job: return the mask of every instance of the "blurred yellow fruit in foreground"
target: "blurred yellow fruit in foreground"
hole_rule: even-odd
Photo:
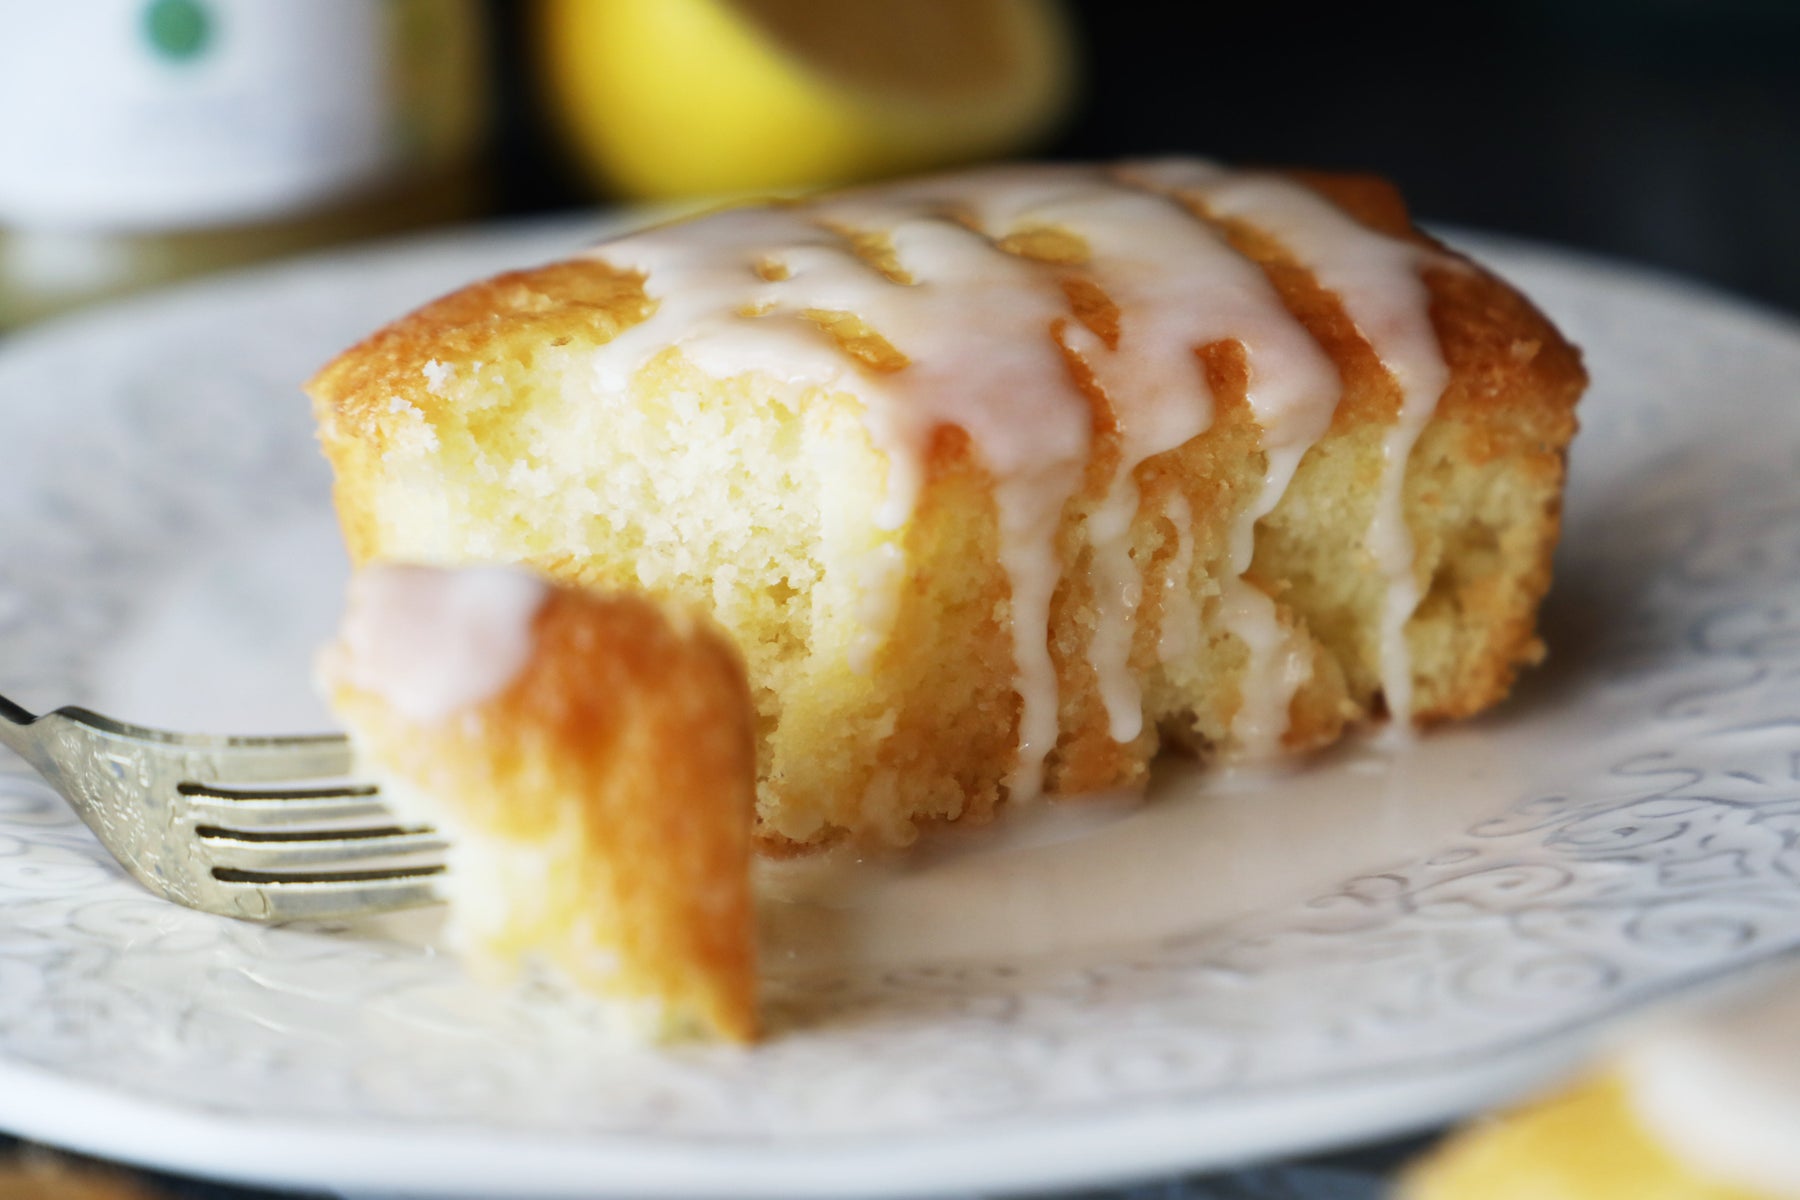
[[[573,149],[589,172],[618,192],[649,198],[794,187],[866,178],[1016,150],[1044,131],[1063,110],[1072,88],[1072,56],[1062,11],[1046,0],[544,0],[540,33],[547,86]]]
[[[1413,1171],[1400,1189],[1402,1200],[1760,1200],[1754,1193],[1701,1177],[1654,1140],[1632,1113],[1624,1082],[1609,1074],[1515,1112],[1478,1122],[1456,1135]]]

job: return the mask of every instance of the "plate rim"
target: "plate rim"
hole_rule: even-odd
[[[1622,998],[1602,1018],[1570,1021],[1474,1050],[1450,1051],[1400,1070],[1368,1068],[1341,1073],[1320,1092],[1317,1083],[1254,1085],[1234,1099],[1135,1098],[1112,1114],[1083,1109],[1025,1120],[1003,1119],[977,1130],[813,1135],[795,1143],[766,1135],[534,1134],[428,1121],[396,1122],[371,1131],[329,1118],[260,1118],[134,1094],[124,1088],[69,1079],[47,1069],[0,1059],[0,1125],[16,1136],[143,1167],[253,1186],[323,1187],[350,1194],[424,1194],[452,1198],[510,1195],[545,1200],[624,1195],[651,1200],[886,1200],[967,1190],[996,1196],[1096,1186],[1124,1186],[1174,1175],[1201,1174],[1423,1133],[1532,1093],[1579,1069],[1598,1041],[1660,999],[1701,1005],[1800,964],[1800,944],[1774,951],[1749,965],[1719,968]],[[520,1179],[519,1163],[530,1163],[530,1179]]]
[[[752,1136],[548,1135],[431,1124],[366,1131],[337,1121],[229,1115],[185,1103],[136,1096],[116,1087],[73,1081],[41,1068],[0,1060],[0,1123],[17,1136],[146,1167],[253,1185],[326,1187],[348,1193],[407,1192],[458,1198],[504,1194],[547,1200],[602,1195],[666,1198],[712,1196],[743,1200],[872,1200],[959,1191],[1004,1195],[1130,1182],[1239,1167],[1275,1157],[1298,1157],[1435,1128],[1542,1083],[1589,1041],[1581,1028],[1526,1038],[1537,1045],[1515,1054],[1492,1050],[1449,1057],[1479,1059],[1470,1071],[1438,1063],[1398,1080],[1365,1079],[1309,1096],[1305,1085],[1270,1085],[1236,1101],[1131,1101],[1117,1114],[1078,1113],[996,1123],[971,1132],[824,1135],[796,1143]],[[1292,1136],[1297,1121],[1306,1125],[1305,1137]],[[1211,1150],[1195,1154],[1196,1140]]]

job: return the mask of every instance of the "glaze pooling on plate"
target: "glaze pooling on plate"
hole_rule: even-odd
[[[1110,170],[1075,166],[998,168],[719,214],[610,241],[589,252],[617,268],[639,272],[656,309],[598,351],[602,386],[623,392],[638,369],[669,346],[721,379],[752,372],[854,394],[890,473],[881,523],[894,530],[911,515],[932,430],[960,425],[996,481],[1002,563],[1010,588],[1020,746],[1008,793],[1035,796],[1057,735],[1058,685],[1049,650],[1051,601],[1061,570],[1055,541],[1062,509],[1082,484],[1097,416],[1064,355],[1084,364],[1114,421],[1120,458],[1105,496],[1086,521],[1096,585],[1096,626],[1088,652],[1114,741],[1131,742],[1143,731],[1142,699],[1128,660],[1145,569],[1131,557],[1130,533],[1139,499],[1133,474],[1148,458],[1177,448],[1212,426],[1214,402],[1197,350],[1235,341],[1248,360],[1247,400],[1263,437],[1264,481],[1230,533],[1230,577],[1222,582],[1225,625],[1248,651],[1233,732],[1238,754],[1255,758],[1277,753],[1308,664],[1269,597],[1248,580],[1256,521],[1276,508],[1306,451],[1327,431],[1343,390],[1334,364],[1285,306],[1262,271],[1210,224],[1213,209],[1276,237],[1341,299],[1403,392],[1368,540],[1386,585],[1381,634],[1381,674],[1390,713],[1403,725],[1411,714],[1411,665],[1403,633],[1419,597],[1400,499],[1407,458],[1448,379],[1419,270],[1448,257],[1365,227],[1301,184],[1187,159]],[[1066,289],[1072,279],[1094,284],[1116,307],[1116,330],[1105,336],[1073,317]],[[872,333],[891,353],[874,365],[842,343],[841,320]],[[1072,253],[1043,256],[1018,239],[1050,229]],[[1191,542],[1191,513],[1175,536]]]
[[[21,766],[0,760],[0,1126],[98,1150],[301,1186],[404,1192],[741,1195],[751,1178],[780,1193],[1059,1187],[1209,1165],[1444,1120],[1561,1066],[1599,1027],[1649,998],[1800,947],[1800,470],[1790,411],[1800,332],[1716,298],[1500,242],[1475,246],[1588,347],[1596,379],[1571,475],[1565,560],[1544,618],[1552,659],[1495,715],[1389,755],[1343,752],[1268,791],[1165,775],[1158,800],[1068,841],[932,863],[882,906],[820,917],[878,923],[895,938],[845,962],[822,935],[805,970],[777,968],[771,1000],[785,1033],[749,1055],[701,1053],[668,1059],[607,1049],[589,1016],[555,996],[477,987],[437,946],[432,913],[355,930],[243,926],[157,902],[130,883],[58,800]],[[309,700],[304,660],[275,654],[284,629],[310,649],[335,620],[341,566],[298,379],[373,321],[487,271],[560,253],[590,230],[559,227],[265,272],[12,338],[0,352],[0,400],[57,394],[58,405],[11,403],[0,461],[18,517],[0,525],[0,690],[36,707],[83,701],[130,720],[263,732],[303,725],[287,704]],[[955,944],[899,944],[913,903],[959,914]],[[1110,847],[1135,869],[1082,875],[1080,863]],[[320,580],[319,608],[284,609],[297,581]],[[254,1111],[257,1155],[226,1163]],[[526,1136],[544,1168],[523,1185],[516,1168]]]

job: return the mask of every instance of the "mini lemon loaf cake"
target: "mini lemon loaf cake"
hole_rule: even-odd
[[[501,964],[540,956],[581,986],[630,1001],[644,1031],[665,1037],[704,1033],[742,1041],[755,1036],[755,963],[750,873],[754,795],[754,719],[739,657],[719,634],[635,596],[606,596],[549,584],[524,569],[379,566],[362,569],[353,579],[340,637],[321,656],[321,674],[328,699],[349,728],[360,759],[398,814],[434,825],[451,838],[448,885],[455,941],[480,959]]]
[[[1628,1039],[1604,1069],[1547,1098],[1509,1113],[1470,1124],[1411,1170],[1400,1193],[1408,1200],[1792,1200],[1800,1199],[1800,996],[1790,978],[1786,987],[1704,1013],[1671,1018]]]
[[[1395,192],[1371,179],[1239,172],[1188,159],[1116,166],[1001,167],[716,213],[607,241],[570,260],[477,283],[407,316],[341,356],[309,385],[353,558],[526,563],[565,581],[633,588],[707,613],[737,638],[758,713],[758,837],[766,848],[910,840],[923,823],[985,819],[1002,800],[1136,785],[1160,745],[1247,758],[1323,746],[1356,721],[1428,722],[1470,714],[1501,699],[1519,667],[1539,657],[1534,612],[1549,583],[1566,449],[1585,380],[1578,354],[1519,293],[1413,230]]]

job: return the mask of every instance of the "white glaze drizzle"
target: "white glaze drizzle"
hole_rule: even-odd
[[[1088,524],[1099,620],[1089,649],[1113,738],[1130,741],[1142,728],[1142,702],[1128,659],[1144,575],[1130,556],[1129,528],[1140,503],[1133,471],[1148,458],[1180,445],[1211,425],[1213,400],[1195,351],[1211,342],[1239,341],[1249,370],[1248,401],[1264,435],[1265,480],[1232,528],[1222,619],[1249,651],[1234,739],[1251,752],[1278,747],[1303,661],[1270,598],[1242,578],[1253,556],[1255,523],[1278,504],[1303,454],[1328,427],[1341,387],[1334,366],[1283,305],[1264,274],[1203,222],[1160,193],[1206,184],[1232,205],[1236,179],[1272,192],[1279,216],[1338,278],[1357,263],[1386,263],[1383,253],[1335,244],[1383,239],[1344,217],[1334,226],[1306,210],[1304,189],[1225,174],[1207,164],[1152,164],[1128,181],[1087,167],[996,169],[829,197],[794,206],[731,211],[601,244],[591,255],[642,275],[656,310],[600,349],[596,366],[603,390],[624,391],[639,368],[670,346],[717,378],[757,371],[786,383],[840,389],[861,399],[871,438],[889,463],[881,527],[899,529],[912,513],[930,433],[944,423],[961,426],[996,482],[1001,564],[1009,579],[1020,717],[1018,763],[1007,785],[1015,799],[1035,793],[1058,730],[1057,680],[1048,649],[1049,607],[1061,570],[1055,542],[1064,506],[1080,486],[1090,451],[1091,414],[1051,332],[1086,363],[1116,414],[1123,461]],[[908,359],[894,373],[868,370],[807,316],[821,312],[853,314]],[[1088,244],[1091,260],[1071,268],[1006,254],[995,242],[1034,227],[1061,228]],[[1059,279],[1070,272],[1090,277],[1120,310],[1116,349],[1073,319]],[[853,252],[845,231],[884,236],[906,282],[892,280]],[[1371,540],[1383,547],[1397,538],[1388,510],[1379,508]],[[1375,297],[1352,309],[1353,316],[1403,307]],[[1181,537],[1191,543],[1191,526],[1170,507]],[[1352,274],[1349,281],[1368,290],[1382,281]]]
[[[1430,296],[1421,269],[1449,261],[1429,248],[1368,229],[1307,187],[1272,175],[1232,171],[1196,160],[1164,160],[1132,165],[1125,173],[1136,181],[1196,198],[1210,214],[1244,221],[1274,238],[1336,298],[1400,390],[1399,413],[1384,437],[1384,463],[1365,543],[1386,581],[1379,631],[1379,671],[1383,693],[1396,731],[1411,725],[1413,676],[1404,630],[1422,596],[1415,573],[1415,547],[1404,517],[1404,481],[1411,452],[1434,413],[1451,376],[1430,318]]]
[[[328,683],[344,684],[378,695],[402,715],[419,722],[434,722],[493,698],[507,688],[528,663],[534,647],[533,620],[550,592],[546,583],[532,572],[512,567],[443,568],[409,565],[379,564],[360,569],[351,579],[338,641],[327,649],[322,667]]]
[[[1107,176],[1043,178],[1035,172],[993,172],[974,180],[970,199],[982,227],[995,236],[1040,225],[1059,228],[1083,240],[1091,257],[1082,269],[1118,309],[1118,343],[1112,347],[1085,326],[1070,325],[1064,340],[1086,363],[1115,413],[1122,459],[1106,494],[1088,518],[1097,614],[1089,655],[1114,740],[1131,741],[1142,731],[1141,691],[1129,663],[1135,615],[1143,596],[1144,570],[1131,559],[1130,529],[1140,503],[1134,473],[1145,460],[1178,447],[1211,426],[1215,401],[1195,351],[1214,342],[1236,340],[1243,348],[1250,375],[1246,398],[1263,432],[1269,465],[1265,484],[1233,531],[1225,621],[1249,649],[1244,691],[1260,695],[1280,688],[1266,681],[1280,640],[1266,631],[1280,628],[1271,600],[1239,577],[1249,567],[1254,520],[1275,507],[1301,454],[1327,429],[1341,392],[1335,367],[1286,308],[1260,268],[1233,250],[1220,235],[1167,198],[1125,186]],[[1285,728],[1285,704],[1277,715],[1258,717],[1278,737]],[[1260,728],[1245,726],[1239,746],[1259,749]]]

